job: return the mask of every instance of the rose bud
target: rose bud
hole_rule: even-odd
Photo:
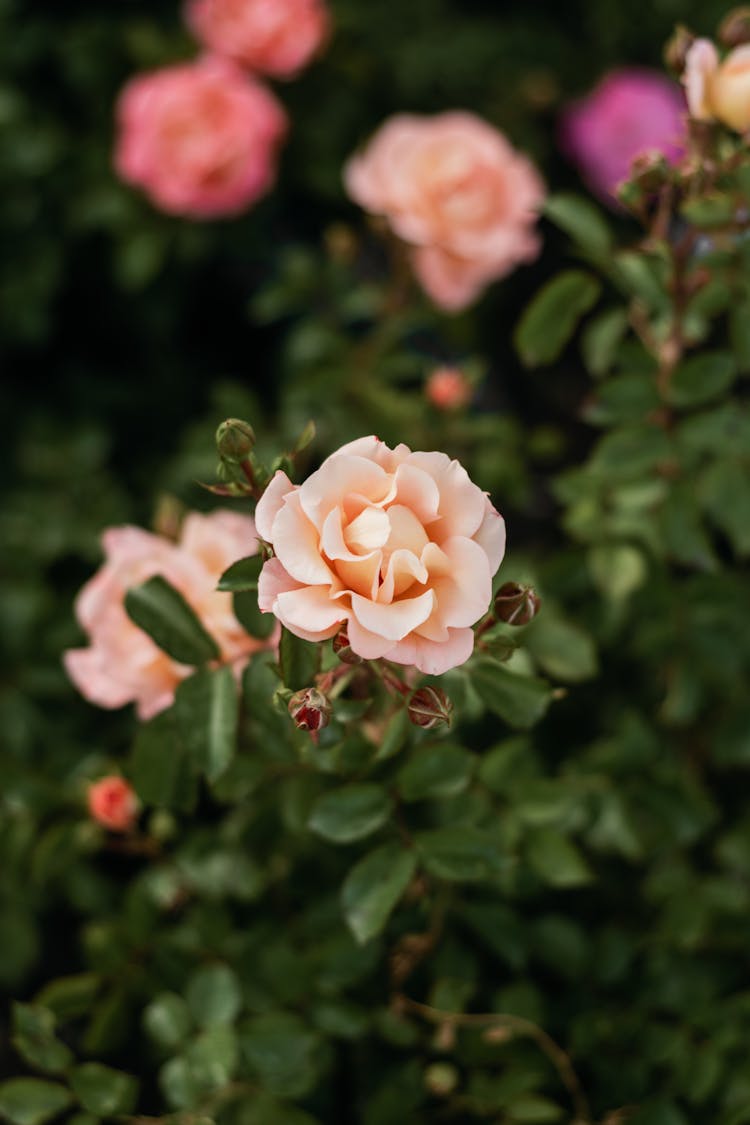
[[[450,725],[453,708],[453,704],[441,689],[431,686],[426,686],[414,692],[409,700],[408,713],[410,721],[415,725],[427,730],[432,729],[442,724]]]
[[[345,624],[334,637],[332,644],[333,651],[343,663],[350,664],[358,664],[362,663],[362,658],[351,649],[348,632]]]
[[[104,827],[115,832],[128,832],[133,828],[138,812],[138,801],[133,788],[120,776],[107,776],[89,786],[87,797],[88,809],[92,818]]]
[[[318,731],[328,725],[332,711],[331,703],[323,693],[314,687],[309,687],[296,692],[289,700],[288,707],[289,714],[298,728],[313,733]]]
[[[497,618],[507,624],[518,626],[526,625],[535,617],[539,610],[541,601],[535,590],[531,587],[512,582],[508,582],[501,586],[495,597],[494,604],[494,611]]]
[[[729,48],[737,47],[750,42],[750,7],[743,6],[732,10],[725,16],[719,26],[717,35],[720,41]]]
[[[249,455],[255,444],[255,435],[251,425],[239,419],[228,419],[220,424],[216,432],[216,441],[220,459],[233,463],[240,463]]]
[[[680,76],[685,68],[687,53],[695,39],[695,35],[682,25],[677,25],[673,34],[664,48],[664,60],[666,65],[675,75]]]
[[[444,411],[456,410],[464,406],[471,400],[471,387],[460,369],[446,366],[435,368],[425,383],[425,395],[429,402],[439,410]]]

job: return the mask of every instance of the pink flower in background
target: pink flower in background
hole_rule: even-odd
[[[132,526],[110,528],[102,536],[106,561],[94,577],[81,589],[76,602],[77,619],[90,638],[90,647],[66,651],[64,664],[73,683],[87,700],[104,708],[116,708],[135,701],[139,717],[147,720],[171,704],[177,685],[193,670],[175,662],[130,620],[124,608],[125,591],[159,574],[179,590],[217,643],[224,661],[236,664],[269,643],[248,636],[233,614],[231,594],[215,590],[219,577],[232,563],[257,551],[257,536],[252,518],[227,511],[220,511],[207,515],[192,513],[184,521],[179,544]]]
[[[491,580],[505,553],[505,521],[459,463],[440,452],[413,452],[403,443],[392,450],[372,435],[349,443],[328,458],[301,486],[294,486],[280,469],[257,505],[257,532],[273,546],[275,556],[265,563],[259,580],[259,605],[263,612],[272,612],[295,636],[314,641],[329,639],[346,623],[350,648],[363,659],[385,658],[435,675],[466,662],[474,646],[473,624],[486,612],[491,600]]]
[[[562,148],[577,165],[592,191],[609,202],[614,195],[617,185],[628,177],[633,159],[655,149],[671,162],[679,160],[684,152],[686,105],[679,87],[657,73],[641,68],[613,70],[586,97],[571,105],[563,115],[561,126]]]
[[[530,261],[539,253],[539,240],[534,228],[545,191],[536,169],[526,157],[516,152],[500,132],[469,112],[450,112],[431,117],[397,114],[380,127],[363,152],[348,161],[344,173],[346,189],[353,200],[372,213],[385,216],[394,232],[411,247],[410,262],[423,288],[436,304],[448,310],[458,310],[472,303],[488,283],[506,275],[520,263]]]
[[[197,61],[173,66],[134,77],[122,91],[117,105],[118,133],[115,155],[116,172],[126,181],[143,189],[154,204],[168,213],[202,219],[234,215],[246,209],[270,188],[275,178],[278,150],[287,128],[286,115],[272,93],[228,59],[206,55]]]
[[[88,809],[92,819],[112,831],[127,832],[134,826],[139,807],[136,795],[130,785],[121,776],[107,776],[90,785],[87,796]]]
[[[457,368],[443,366],[434,369],[429,376],[425,385],[425,394],[429,402],[438,409],[445,411],[455,410],[467,404],[471,398],[471,387],[462,371]]]
[[[188,0],[186,11],[188,24],[196,36],[208,49],[235,59],[255,71],[281,78],[292,77],[302,69],[320,49],[330,30],[330,15],[322,0]]]

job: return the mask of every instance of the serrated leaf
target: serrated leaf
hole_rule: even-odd
[[[205,629],[196,614],[179,592],[162,577],[157,575],[142,584],[127,591],[124,604],[129,617],[139,628],[143,629],[160,648],[178,662],[187,665],[199,665],[218,658],[220,654],[217,644]]]
[[[523,363],[530,368],[554,362],[572,336],[581,318],[596,302],[601,291],[601,284],[591,275],[581,270],[570,270],[560,274],[543,287],[525,310],[514,334],[515,345]]]
[[[416,854],[395,843],[388,843],[371,852],[356,864],[345,880],[341,894],[345,918],[357,941],[364,943],[374,937],[382,931],[390,915],[415,873],[417,863]]]
[[[219,668],[200,670],[180,684],[176,692],[175,713],[187,754],[210,781],[216,780],[227,768],[235,754],[239,713],[238,689],[231,668],[224,666]]]
[[[471,683],[487,709],[498,715],[509,725],[517,729],[529,729],[544,716],[552,699],[552,690],[546,681],[509,671],[504,665],[489,657],[480,657],[471,663]]]
[[[392,802],[386,791],[381,786],[374,783],[348,785],[320,797],[313,806],[308,821],[309,827],[320,836],[335,843],[347,843],[364,838],[374,832],[386,822],[391,812]]]

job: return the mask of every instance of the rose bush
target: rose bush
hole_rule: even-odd
[[[190,674],[190,669],[175,662],[129,619],[123,604],[126,590],[157,574],[166,578],[184,597],[220,648],[223,662],[238,664],[266,643],[249,637],[233,614],[230,594],[215,590],[220,574],[239,558],[253,553],[258,544],[252,518],[223,510],[207,515],[192,513],[185,518],[178,544],[135,527],[109,528],[102,537],[106,561],[94,577],[82,588],[75,605],[79,623],[89,636],[90,646],[65,652],[65,669],[81,693],[91,702],[106,708],[116,708],[135,701],[140,718],[148,719],[170,705],[179,682]]]
[[[502,278],[520,264],[535,259],[541,245],[534,228],[545,191],[540,177],[530,160],[513,149],[502,133],[469,112],[450,112],[431,117],[398,114],[383,124],[362,152],[351,159],[345,169],[345,185],[351,198],[371,213],[384,216],[395,234],[408,245],[411,264],[422,287],[438,306],[456,311],[471,303],[489,282]]]
[[[277,472],[256,508],[257,533],[273,547],[275,557],[265,563],[259,582],[259,605],[264,612],[272,612],[295,635],[312,641],[332,637],[346,622],[351,650],[365,659],[385,658],[435,675],[466,662],[474,647],[473,625],[489,608],[492,578],[503,558],[505,543],[505,523],[484,492],[472,483],[462,465],[439,452],[413,452],[403,444],[391,449],[376,437],[366,437],[347,444],[331,456],[300,486],[293,486],[285,472]]]
[[[235,215],[255,203],[271,186],[275,177],[278,150],[287,130],[285,113],[270,91],[228,59],[209,55],[195,61],[168,67],[132,78],[121,92],[117,108],[118,134],[114,159],[117,172],[127,182],[143,189],[157,207],[172,214],[204,219]]]
[[[186,9],[187,21],[197,38],[210,50],[235,59],[254,71],[280,78],[290,78],[297,74],[322,47],[330,28],[329,12],[322,0],[190,0]]]

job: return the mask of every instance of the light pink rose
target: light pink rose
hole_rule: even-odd
[[[257,72],[281,78],[291,77],[298,73],[318,51],[327,37],[330,26],[329,12],[322,0],[188,0],[186,11],[187,21],[195,35],[208,49],[233,58]]]
[[[750,128],[750,45],[746,44],[731,50],[722,61],[714,44],[706,39],[697,39],[688,50],[683,78],[691,116],[699,120],[718,120],[741,134]]]
[[[111,831],[126,832],[133,828],[138,812],[139,804],[135,793],[131,787],[121,776],[107,776],[90,785],[87,796],[87,802],[90,815],[96,821]]]
[[[429,402],[438,409],[442,411],[449,411],[458,409],[466,405],[471,400],[472,388],[461,369],[445,366],[433,369],[427,380],[425,387],[425,394]]]
[[[240,665],[250,654],[269,643],[248,636],[233,614],[231,594],[215,590],[219,577],[232,563],[257,551],[257,535],[252,518],[227,511],[218,511],[208,515],[192,513],[184,521],[180,540],[177,544],[133,526],[110,528],[102,536],[106,561],[94,577],[81,589],[76,602],[77,618],[90,639],[90,647],[66,651],[63,659],[69,676],[86,700],[106,708],[118,708],[134,700],[140,718],[147,720],[170,705],[179,682],[193,672],[191,668],[176,663],[130,620],[124,608],[125,591],[159,574],[179,590],[219,646],[223,662]]]
[[[115,153],[115,169],[124,180],[145,190],[152,202],[167,213],[202,219],[234,215],[246,209],[268,190],[275,179],[278,150],[287,128],[286,116],[271,92],[228,59],[206,55],[196,61],[172,66],[133,78],[124,88],[117,103],[118,134]]]
[[[380,127],[364,151],[347,162],[344,173],[346,189],[353,200],[370,212],[385,216],[394,232],[411,247],[411,264],[423,288],[438,306],[455,311],[469,305],[489,282],[503,277],[520,263],[530,261],[539,253],[539,240],[534,228],[544,196],[543,184],[531,161],[514,150],[500,132],[473,114],[455,111],[431,117],[396,115]]]
[[[259,580],[259,605],[263,612],[271,612],[295,635],[314,642],[332,637],[346,622],[351,650],[365,659],[384,658],[435,675],[466,662],[474,647],[473,626],[486,611],[491,599],[491,580],[504,554],[505,523],[486,496],[469,478],[463,467],[440,452],[413,452],[403,443],[392,450],[372,435],[352,442],[333,454],[299,487],[278,470],[256,508],[258,534],[272,545],[275,556],[265,563]]]
[[[618,184],[627,179],[634,158],[656,150],[671,162],[677,162],[684,154],[686,105],[679,87],[659,74],[642,68],[613,70],[584,98],[568,108],[561,121],[561,145],[568,155],[579,167],[591,190],[610,203]]]

